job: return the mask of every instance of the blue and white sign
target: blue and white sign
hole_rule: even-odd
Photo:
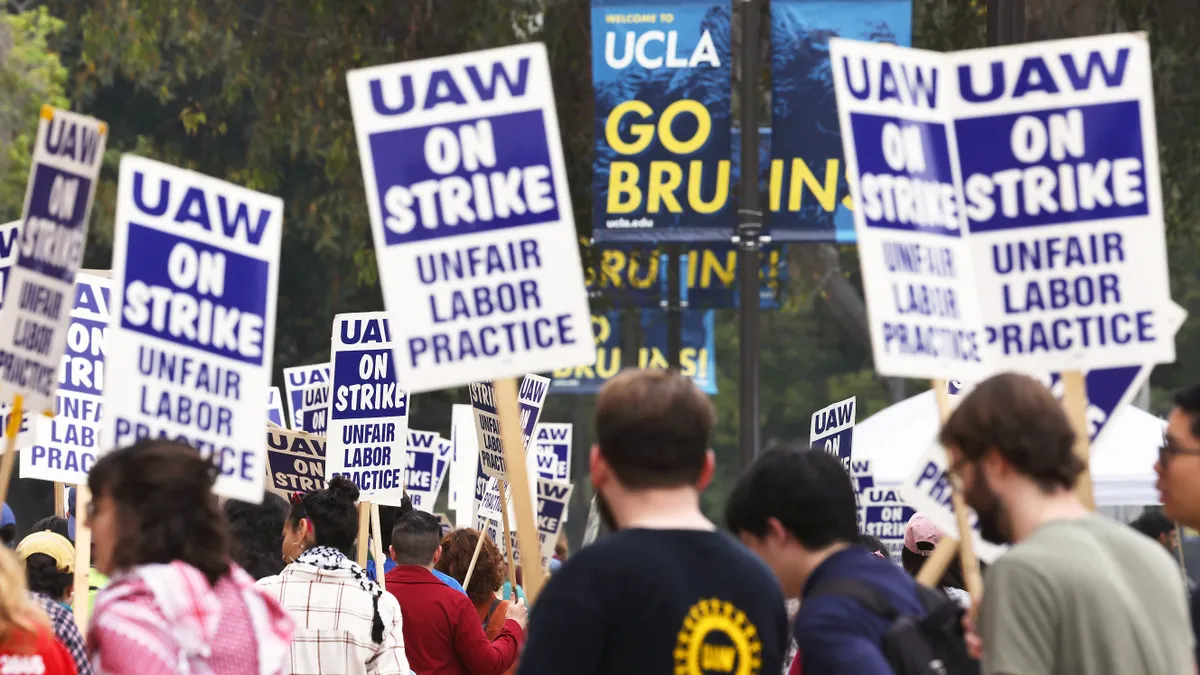
[[[284,420],[284,416],[282,398],[278,387],[270,387],[268,390],[268,421],[279,427],[287,427]]]
[[[21,221],[14,221],[0,226],[0,307],[2,307],[4,294],[11,269],[17,257],[17,243],[20,232]]]
[[[76,288],[65,350],[61,361],[54,417],[39,416],[36,422],[36,442],[19,454],[21,477],[75,484],[83,484],[96,456],[105,378],[106,337],[110,318],[110,279],[82,273],[76,274]]]
[[[540,477],[537,481],[536,502],[536,517],[543,567],[548,566],[548,561],[555,555],[555,548],[566,518],[566,512],[574,486],[568,482],[548,480]]]
[[[928,516],[938,528],[954,538],[959,539],[958,529],[951,498],[953,492],[948,474],[948,464],[945,450],[934,441],[919,460],[914,471],[899,487],[899,494],[904,504]],[[973,529],[975,551],[982,562],[990,564],[1008,548],[985,542],[979,535],[977,516],[970,510],[970,522]]]
[[[475,490],[476,514],[481,518],[499,518],[501,481],[508,482],[508,478],[498,418],[495,408],[494,391],[491,383],[476,383],[469,386],[476,424],[476,429],[480,451]],[[528,449],[548,393],[550,379],[537,375],[525,375],[518,391],[518,404],[523,442],[522,455],[529,466]],[[536,495],[537,472],[527,471],[530,488],[529,495]],[[508,499],[510,522],[515,523],[515,505],[512,499]]]
[[[268,488],[278,493],[308,492],[322,489],[326,486],[325,471],[326,443],[323,439],[301,432],[267,427],[267,449],[270,479]]]
[[[965,210],[980,291],[979,299],[998,368],[1035,374],[1055,371],[1167,363],[1175,360],[1174,334],[1166,329],[1170,294],[1149,46],[1145,34],[1123,34],[987,49],[947,55],[955,71],[943,71],[955,118],[955,135],[965,197]]]
[[[302,389],[308,385],[323,383],[328,385],[330,381],[330,363],[325,363],[284,368],[284,392],[287,398],[289,417],[289,427],[296,430],[301,428]]]
[[[75,293],[75,277],[84,256],[90,213],[106,144],[107,124],[95,119],[43,105],[32,158],[22,217],[21,235],[15,262],[7,273],[4,286],[5,301],[0,309],[0,392],[7,401],[22,395],[24,409],[53,414],[60,362],[65,349]]]
[[[146,437],[168,438],[188,443],[216,460],[220,468],[216,494],[257,504],[262,498],[267,459],[262,437],[272,370],[283,200],[183,169],[128,154],[121,159],[113,253],[113,312],[106,367],[121,376],[109,379],[105,388],[102,448],[120,447]]]
[[[549,480],[570,481],[573,433],[573,425],[568,423],[540,423],[535,429],[533,441],[536,461],[536,471],[539,477]]]
[[[589,310],[545,46],[535,43],[351,71],[347,78],[384,300],[389,312],[405,319],[395,325],[399,379],[415,393],[595,363]]]
[[[443,450],[440,436],[433,432],[410,430],[406,458],[407,466],[405,474],[406,485],[405,492],[410,498],[413,507],[431,513],[448,463],[442,455]]]
[[[855,480],[859,515],[859,531],[878,538],[887,546],[889,554],[893,560],[899,561],[907,523],[914,513],[914,509],[904,503],[900,496],[896,485],[881,485],[875,483],[870,460],[853,460],[851,474]]]
[[[978,304],[970,247],[963,225],[960,179],[955,169],[951,118],[947,108],[949,86],[937,86],[943,55],[879,44],[830,39],[830,55],[851,194],[856,207],[854,215],[876,372],[884,376],[947,379],[959,376],[979,379],[988,372],[987,341]]]
[[[810,443],[811,448],[819,448],[840,458],[847,471],[851,471],[851,463],[854,425],[856,420],[856,396],[833,404],[814,413],[811,418]]]
[[[298,430],[317,435],[323,436],[327,434],[330,414],[329,414],[331,390],[331,384],[322,382],[310,384],[301,389],[301,405],[299,414],[300,424]]]
[[[377,495],[384,498],[400,498],[403,492],[408,441],[409,395],[400,388],[393,356],[393,338],[386,312],[340,314],[334,318],[331,361],[332,400],[329,410],[327,472],[329,478],[340,475],[350,478],[359,488],[361,501],[370,501]]]

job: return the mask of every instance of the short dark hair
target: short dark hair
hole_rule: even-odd
[[[267,492],[261,504],[254,504],[231,499],[224,503],[223,511],[230,528],[232,555],[233,560],[255,579],[260,579],[280,573],[284,567],[282,555],[282,529],[288,510],[286,501],[278,495]]]
[[[359,488],[346,476],[334,476],[325,489],[305,493],[291,500],[286,521],[294,528],[303,518],[312,522],[315,544],[336,549],[352,559],[356,556],[355,546],[358,535],[358,508]]]
[[[26,581],[30,591],[43,594],[58,602],[66,598],[67,591],[73,583],[74,574],[61,571],[56,560],[49,555],[42,553],[32,553],[24,559]]]
[[[97,499],[108,496],[116,510],[117,535],[112,564],[116,570],[126,570],[139,565],[180,561],[195,567],[214,585],[229,571],[230,550],[228,529],[212,490],[219,471],[212,458],[205,458],[194,448],[184,443],[159,439],[143,439],[130,446],[112,451],[96,460],[88,475],[88,487]]]
[[[391,544],[394,551],[394,561],[398,565],[416,565],[425,566],[432,563],[441,541],[441,527],[437,518],[431,514],[418,510],[414,510],[402,516],[396,523],[391,533]]]
[[[1147,510],[1142,513],[1130,524],[1134,529],[1151,538],[1157,540],[1161,536],[1166,535],[1175,530],[1175,525],[1163,512],[1156,510]]]
[[[873,553],[880,553],[886,557],[890,557],[890,552],[888,548],[879,538],[869,534],[864,533],[860,533],[858,537],[858,544],[865,547]]]
[[[408,513],[414,510],[410,496],[406,494],[402,498],[400,505],[398,506],[379,505],[378,507],[381,533],[391,533],[399,519]]]
[[[1079,476],[1087,467],[1074,452],[1076,435],[1060,404],[1042,383],[1028,376],[1005,372],[990,378],[977,385],[961,402],[941,429],[940,440],[944,446],[956,448],[969,460],[977,461],[994,449],[1018,472],[1032,480],[1045,492],[1057,488],[1073,489]]]
[[[712,404],[690,379],[673,370],[626,369],[608,381],[599,392],[595,412],[595,432],[599,451],[622,485],[631,489],[667,488],[693,484],[700,478],[705,465],[715,414]]]
[[[31,528],[30,533],[45,531],[49,531],[71,540],[69,532],[69,523],[68,519],[60,516],[48,516],[36,522]]]
[[[1200,383],[1176,391],[1173,397],[1173,404],[1192,419],[1188,429],[1194,438],[1200,439]]]
[[[738,480],[727,501],[725,515],[728,528],[735,533],[747,532],[759,537],[766,533],[768,519],[774,517],[808,550],[818,550],[839,542],[852,544],[858,542],[857,509],[854,486],[840,459],[824,450],[793,446],[773,449],[759,456]]]

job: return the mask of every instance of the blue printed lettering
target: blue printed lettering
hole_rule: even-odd
[[[1093,50],[1087,53],[1085,65],[1079,63],[1079,54],[1069,52],[1057,55],[1066,76],[1066,82],[1056,82],[1052,71],[1047,65],[1043,56],[1031,56],[1021,62],[1017,75],[1012,78],[1012,91],[1007,95],[1014,100],[1033,92],[1058,93],[1066,85],[1073,91],[1087,91],[1092,88],[1097,75],[1105,88],[1116,88],[1123,85],[1129,54],[1129,48],[1120,48],[1115,55],[1115,61],[1111,60],[1112,55]],[[965,64],[958,67],[958,80],[960,93],[964,101],[971,103],[985,103],[998,100],[1004,96],[1009,84],[1006,77],[1006,62],[996,61],[986,65],[986,71],[989,75],[987,92],[981,92],[975,78],[976,64]]]
[[[893,64],[885,60],[871,62],[866,59],[857,59],[858,70],[852,69],[849,57],[843,57],[843,67],[849,92],[858,100],[869,100],[874,95],[880,101],[894,100],[906,106],[931,109],[935,108],[937,97],[937,68],[909,63]]]
[[[45,138],[45,148],[49,154],[68,158],[76,162],[90,166],[95,163],[99,141],[99,134],[97,129],[70,121],[60,116],[50,120]]]
[[[261,207],[257,210],[256,217],[251,215],[251,206],[245,202],[234,200],[232,213],[229,199],[226,195],[206,193],[201,187],[179,185],[175,192],[180,198],[173,210],[172,221],[181,224],[191,223],[210,232],[217,232],[231,239],[242,239],[255,246],[260,244],[272,215],[268,208]],[[170,208],[172,197],[172,184],[165,176],[159,179],[158,197],[153,206],[148,205],[145,190],[145,177],[143,172],[134,170],[133,175],[133,202],[136,208],[145,215],[157,218],[165,216]],[[215,211],[219,218],[219,230],[214,227],[209,211]]]
[[[511,97],[524,97],[528,79],[529,58],[522,58],[517,61],[515,74],[509,73],[508,64],[498,61],[491,63],[486,83],[477,65],[468,65],[463,69],[470,85],[469,90],[462,80],[462,72],[443,70],[433,71],[420,94],[423,100],[418,101],[412,75],[404,74],[399,77],[400,100],[395,106],[385,101],[384,84],[380,79],[372,79],[369,84],[374,109],[379,115],[392,116],[402,115],[415,109],[419,103],[422,110],[430,110],[447,103],[466,104],[468,90],[478,102],[492,102],[499,94],[501,81]]]

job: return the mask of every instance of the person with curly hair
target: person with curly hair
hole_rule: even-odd
[[[290,672],[312,675],[407,675],[410,671],[405,646],[401,608],[396,599],[367,577],[366,571],[355,562],[359,518],[358,511],[359,488],[346,476],[334,476],[324,489],[292,496],[283,528],[282,556],[288,563],[280,574],[264,578],[257,582],[286,608],[297,624],[297,634],[290,648]]]
[[[88,658],[86,646],[69,603],[73,592],[74,547],[66,537],[49,530],[37,530],[23,539],[16,548],[17,555],[23,563],[30,599],[43,610],[50,619],[55,636],[60,644],[67,649],[74,663],[78,675],[92,675],[93,670]],[[58,518],[65,530],[66,519]]]
[[[465,594],[474,606],[488,640],[496,640],[502,633],[511,601],[502,599],[497,595],[505,581],[505,561],[498,548],[490,538],[486,536]],[[461,582],[465,579],[479,539],[479,532],[473,529],[460,529],[450,532],[441,540],[442,553],[434,568]],[[504,673],[510,675],[516,672],[517,661]]]
[[[272,493],[265,493],[261,504],[253,504],[236,500],[227,500],[223,506],[223,511],[230,528],[233,559],[256,580],[279,574],[285,566],[282,556],[283,526],[287,513],[287,502],[281,497]]]
[[[219,471],[214,459],[181,442],[148,437],[130,446],[108,452],[95,462],[87,477],[93,500],[84,504],[86,521],[93,533],[95,567],[112,581],[97,595],[87,641],[93,666],[107,675],[171,675],[202,672],[283,675],[294,625],[277,601],[256,587],[252,578],[231,560],[228,528],[213,490]]]

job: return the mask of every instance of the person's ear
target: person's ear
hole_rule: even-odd
[[[435,550],[433,558],[433,564],[435,565],[439,562],[442,555],[442,548],[440,545]]]
[[[789,532],[776,517],[769,517],[766,522],[767,527],[762,540],[781,547],[791,536]]]
[[[589,468],[590,480],[593,487],[598,490],[609,482],[611,471],[599,450],[598,444],[593,444],[589,456]]]
[[[715,454],[713,450],[709,448],[706,452],[703,466],[699,477],[696,484],[697,489],[702,493],[710,485],[715,472]]]
[[[388,554],[391,559],[395,561],[396,557],[394,546],[389,545],[388,548]]]

